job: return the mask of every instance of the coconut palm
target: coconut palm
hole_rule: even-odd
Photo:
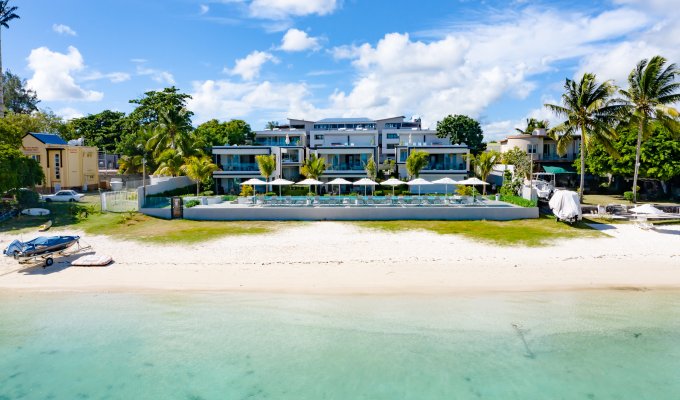
[[[325,172],[326,168],[325,159],[317,157],[315,154],[311,154],[311,155],[304,163],[300,169],[300,173],[307,178],[319,180],[317,179]]]
[[[547,108],[560,117],[567,119],[551,130],[551,135],[558,138],[557,145],[558,154],[565,155],[569,144],[573,142],[576,134],[580,133],[581,138],[580,147],[580,184],[579,196],[583,198],[585,179],[585,156],[587,149],[592,142],[599,142],[612,154],[616,155],[611,141],[617,136],[612,127],[616,122],[622,108],[611,97],[616,90],[615,86],[608,81],[603,83],[597,83],[595,75],[586,72],[578,82],[567,78],[564,86],[565,92],[562,96],[562,105],[544,104]]]
[[[15,6],[9,6],[9,0],[0,0],[0,34],[3,27],[9,30],[9,22],[15,19],[21,18],[14,12],[19,8]],[[4,75],[2,69],[1,41],[1,35],[0,38],[0,118],[4,117],[5,108],[4,101]]]
[[[258,168],[261,174],[265,179],[265,181],[269,181],[269,178],[274,174],[276,167],[276,158],[274,154],[270,155],[259,155],[255,157],[256,163],[257,161]]]
[[[172,176],[179,176],[182,171],[182,167],[185,163],[185,159],[183,155],[178,151],[174,149],[168,149],[163,151],[157,159],[158,167],[154,173],[155,175]]]
[[[377,166],[376,164],[373,156],[371,156],[371,157],[366,164],[365,162],[364,168],[367,174],[367,177],[371,179],[371,180],[375,180],[377,177]]]
[[[413,150],[409,155],[406,161],[406,166],[408,174],[412,178],[418,178],[421,170],[426,166],[427,166],[429,153],[419,150]]]
[[[530,135],[537,129],[547,129],[550,123],[546,120],[538,120],[533,118],[526,119],[527,124],[524,130],[517,128],[514,129],[522,134]]]
[[[124,174],[135,174],[142,173],[143,169],[143,155],[123,155],[119,161],[119,173]]]
[[[181,171],[186,174],[189,178],[195,181],[197,185],[197,197],[200,193],[200,187],[201,183],[206,181],[211,177],[213,172],[219,170],[219,167],[213,163],[209,157],[204,156],[202,157],[192,156],[185,159],[185,164],[181,167]]]
[[[650,124],[655,120],[668,128],[672,132],[679,132],[678,110],[670,106],[680,100],[680,84],[674,80],[680,73],[680,69],[674,64],[666,65],[666,59],[660,56],[656,56],[649,60],[645,59],[640,61],[630,74],[628,80],[629,86],[628,90],[620,90],[625,109],[630,119],[632,124],[636,124],[638,129],[633,182],[633,202],[637,202],[637,184],[639,172],[641,147],[643,141],[649,139],[651,133]]]
[[[487,151],[475,156],[472,154],[466,155],[473,165],[474,170],[476,174],[481,180],[486,181],[493,168],[494,165],[498,164],[501,160],[501,153],[494,151]],[[483,195],[486,195],[486,185],[483,185]]]
[[[158,121],[154,127],[154,134],[149,140],[147,145],[149,149],[153,149],[155,155],[159,155],[168,148],[177,150],[186,156],[194,153],[194,145],[189,134],[191,129],[191,126],[186,126],[187,116],[190,112],[184,108],[179,109],[175,108],[167,108],[159,112]]]

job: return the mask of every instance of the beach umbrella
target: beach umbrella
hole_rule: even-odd
[[[458,182],[459,185],[470,185],[474,186],[479,185],[489,185],[488,183],[479,179],[475,177],[472,177]],[[474,199],[474,194],[473,197]]]
[[[418,196],[422,195],[421,194],[421,186],[424,185],[430,185],[433,183],[431,182],[421,178],[417,178],[407,182],[407,185],[412,186],[418,186]]]
[[[664,211],[661,210],[649,204],[643,204],[645,205],[638,206],[630,209],[629,211],[638,214],[648,214],[655,215],[664,214]]]
[[[364,186],[365,190],[365,196],[367,191],[367,186],[374,186],[378,185],[378,183],[370,179],[366,178],[363,178],[353,183],[353,185],[358,186]]]
[[[448,195],[448,185],[455,185],[459,183],[459,182],[452,179],[448,177],[447,177],[431,182],[434,184],[445,184],[445,194]]]
[[[296,185],[308,186],[317,185],[321,185],[324,183],[322,182],[314,179],[308,178],[304,180],[296,183]]]
[[[294,184],[294,182],[285,179],[279,178],[271,182],[269,182],[270,185],[275,186],[279,186],[279,196],[281,196],[282,185],[283,186],[288,186]]]
[[[338,185],[339,192],[340,194],[340,185],[352,185],[352,182],[349,181],[342,178],[337,178],[333,180],[326,183],[326,185]]]
[[[381,185],[385,185],[392,186],[393,191],[392,195],[394,196],[395,187],[406,183],[396,178],[391,178],[387,180],[382,182],[381,181]]]
[[[253,186],[253,189],[255,189],[255,186],[264,185],[265,185],[265,191],[266,189],[267,182],[257,179],[255,179],[253,178],[239,184],[242,186],[246,185]]]

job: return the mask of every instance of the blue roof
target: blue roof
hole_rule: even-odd
[[[315,122],[318,123],[374,123],[375,121],[368,118],[361,117],[357,117],[355,118],[328,118],[317,121]]]
[[[64,145],[69,144],[58,135],[57,134],[43,133],[29,133],[33,136],[40,141],[45,144]]]

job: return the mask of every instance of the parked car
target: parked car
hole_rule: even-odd
[[[47,202],[76,202],[81,200],[85,196],[84,194],[80,194],[72,190],[61,190],[56,193],[51,195],[43,195],[42,199]]]

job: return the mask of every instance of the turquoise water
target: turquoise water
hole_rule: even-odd
[[[448,297],[356,296],[333,297],[253,294],[43,294],[25,293],[0,295],[0,399],[434,399],[680,399],[680,291],[613,291],[460,295]]]

